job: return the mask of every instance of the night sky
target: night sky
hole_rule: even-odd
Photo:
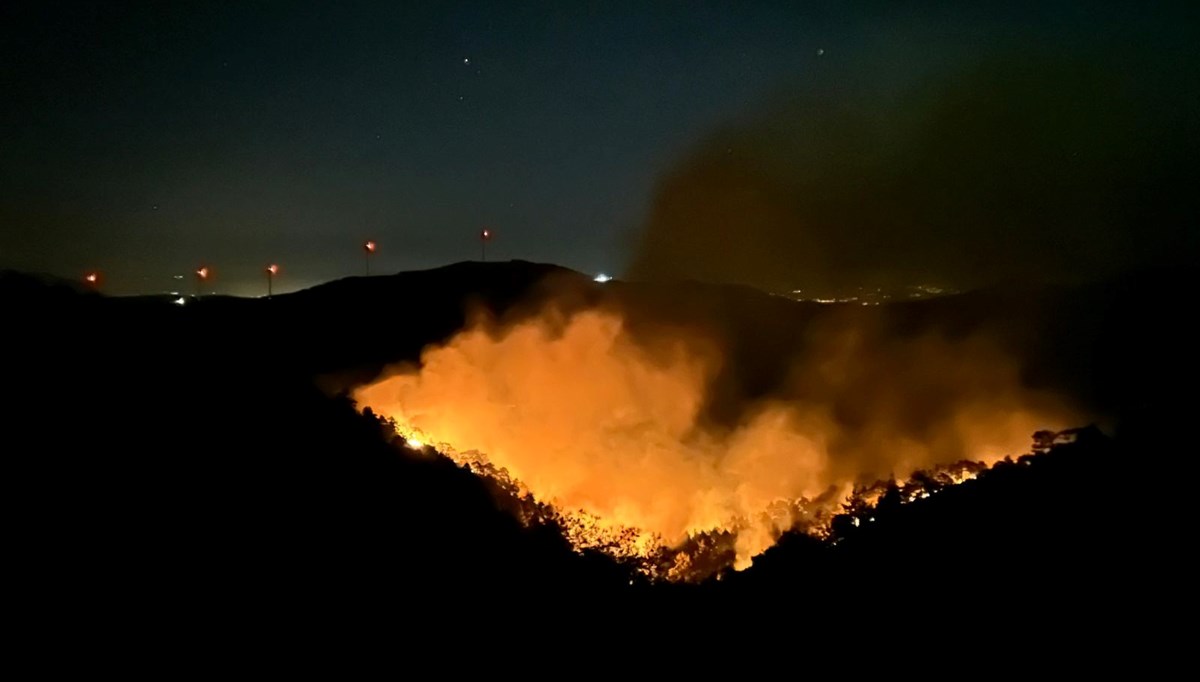
[[[260,294],[266,263],[280,263],[280,291],[362,272],[362,241],[379,241],[374,272],[424,268],[479,257],[478,230],[494,229],[488,259],[523,258],[594,272],[739,281],[769,287],[933,280],[963,287],[1059,267],[1080,278],[1170,261],[1196,244],[1197,12],[1192,3],[1010,2],[993,4],[845,2],[770,3],[423,3],[23,3],[0,8],[0,267],[77,277],[95,268],[114,294],[184,289],[171,278],[209,264],[221,293]]]

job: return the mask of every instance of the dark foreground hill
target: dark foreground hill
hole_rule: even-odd
[[[418,358],[422,346],[448,337],[475,312],[521,317],[543,307],[622,306],[634,325],[703,324],[730,338],[744,391],[769,390],[773,367],[759,359],[802,337],[805,324],[830,310],[728,286],[595,284],[579,274],[551,266],[516,262],[454,266],[387,277],[347,279],[271,300],[207,299],[178,306],[158,298],[115,299],[7,278],[0,281],[5,328],[3,457],[10,494],[9,584],[38,605],[31,618],[55,619],[65,612],[98,626],[114,612],[145,622],[199,624],[210,619],[299,618],[342,609],[442,609],[448,604],[518,621],[541,613],[536,603],[585,614],[619,608],[772,610],[889,603],[901,611],[961,600],[1035,613],[1079,614],[1080,605],[1156,603],[1169,578],[1140,494],[1171,455],[1170,390],[1190,342],[1168,321],[1175,279],[1144,277],[1085,289],[986,292],[866,311],[900,334],[922,329],[990,329],[1021,357],[1029,379],[1071,394],[1109,419],[1115,439],[1098,433],[916,504],[887,508],[834,545],[788,536],[747,571],[699,586],[647,585],[604,557],[576,555],[550,528],[525,528],[497,508],[490,485],[436,456],[415,456],[390,444],[386,431],[332,391],[372,377],[386,364]]]

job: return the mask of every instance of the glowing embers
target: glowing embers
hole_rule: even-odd
[[[974,479],[989,466],[979,462],[963,461],[918,472],[906,481],[882,481],[848,491],[832,489],[817,499],[779,500],[763,510],[757,519],[744,518],[730,519],[724,525],[688,533],[681,541],[670,543],[659,534],[634,526],[620,524],[584,510],[560,506],[552,500],[540,500],[529,488],[477,451],[460,452],[430,436],[391,421],[407,447],[416,450],[431,448],[466,469],[495,483],[505,498],[500,504],[526,525],[551,525],[558,529],[577,552],[600,552],[653,580],[695,583],[712,577],[731,567],[740,571],[751,563],[740,559],[747,547],[757,547],[756,555],[773,544],[783,532],[794,531],[838,542],[830,533],[835,518],[843,515],[854,528],[876,522],[875,510],[892,490],[895,502],[906,504],[931,497],[943,489]]]

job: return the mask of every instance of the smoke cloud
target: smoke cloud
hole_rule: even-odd
[[[457,453],[478,452],[541,500],[569,513],[578,511],[595,520],[598,531],[632,527],[665,546],[678,546],[695,534],[717,530],[737,533],[737,567],[743,567],[797,522],[796,501],[841,502],[856,482],[869,482],[967,458],[988,461],[1026,452],[1034,430],[1073,426],[1071,412],[1055,397],[1022,387],[1017,365],[984,337],[932,332],[900,336],[865,322],[860,312],[808,321],[798,344],[767,357],[771,383],[756,392],[725,337],[691,324],[647,325],[613,305],[597,305],[565,313],[553,309],[508,325],[482,319],[443,344],[425,349],[418,366],[401,366],[354,394],[360,405],[395,419],[402,430],[429,443],[444,443]]]
[[[1109,37],[1096,46],[1033,51],[1021,46],[967,58],[922,80],[889,92],[852,72],[814,70],[756,114],[712,133],[659,182],[646,222],[636,241],[627,275],[632,279],[735,282],[777,291],[801,288],[827,291],[862,286],[892,287],[928,283],[964,289],[1010,281],[1086,281],[1125,270],[1189,262],[1198,248],[1195,222],[1200,206],[1194,187],[1200,182],[1200,101],[1195,97],[1200,80],[1195,42],[1139,40],[1134,34]]]

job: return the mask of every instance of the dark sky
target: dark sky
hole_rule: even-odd
[[[260,294],[264,265],[280,262],[282,290],[362,271],[362,240],[379,241],[375,272],[427,267],[477,257],[480,227],[496,231],[488,256],[554,262],[589,272],[668,273],[773,285],[803,281],[805,273],[780,266],[811,242],[779,237],[831,219],[835,207],[868,204],[881,186],[927,198],[930,186],[961,176],[949,160],[963,146],[930,133],[951,125],[974,140],[1010,126],[1008,119],[960,124],[941,104],[983,82],[993,96],[1019,100],[1031,91],[990,80],[986,70],[1013,59],[1033,74],[1069,65],[1035,84],[1035,98],[1077,79],[1071,65],[1098,63],[1080,96],[1090,108],[1114,81],[1143,84],[1118,98],[1133,117],[1102,121],[1071,145],[1107,149],[1108,129],[1135,130],[1118,148],[1175,148],[1174,156],[1135,152],[1139,178],[1158,173],[1168,185],[1195,178],[1185,153],[1196,149],[1195,9],[1093,1],[977,4],[842,2],[764,3],[228,3],[5,3],[0,12],[0,266],[75,276],[94,268],[104,273],[106,290],[121,293],[182,288],[170,278],[208,263],[222,292]],[[747,256],[733,235],[742,212],[706,205],[730,188],[728,168],[710,169],[713,150],[736,148],[742,168],[731,180],[753,195],[828,194],[820,210],[788,205],[763,223],[757,199],[746,207],[747,229],[758,243]],[[959,252],[904,256],[895,236],[880,241],[866,264],[821,236],[826,266],[869,280],[885,252],[905,260],[904,278],[937,269]],[[893,198],[870,215],[846,222],[883,223],[889,213],[901,216],[888,229],[936,241],[948,230],[929,215],[964,217],[962,206],[914,209]],[[687,222],[723,214],[703,243],[704,257],[675,252]],[[1195,226],[1194,206],[1173,193],[1168,226],[1154,243],[1180,245],[1180,225]],[[1068,106],[1046,134],[1021,141],[1029,150],[1077,125]],[[1105,243],[1100,272],[1127,246],[1125,232]],[[1131,212],[1153,198],[1140,191],[1104,211]],[[865,146],[880,151],[857,152],[834,173],[819,162]],[[926,171],[932,179],[919,189],[893,180]],[[1107,187],[1128,185],[1126,174],[1097,171]],[[736,251],[731,267],[713,266],[714,252]],[[912,150],[937,162],[897,165]],[[1086,157],[1090,165],[1130,159],[1102,153]],[[978,153],[993,154],[1009,146],[992,138]],[[1069,207],[1055,217],[1087,222]],[[1040,118],[1020,119],[1018,125],[1039,129]],[[828,127],[807,125],[815,110]],[[1163,117],[1142,116],[1143,102]],[[1008,228],[996,221],[986,239]]]

